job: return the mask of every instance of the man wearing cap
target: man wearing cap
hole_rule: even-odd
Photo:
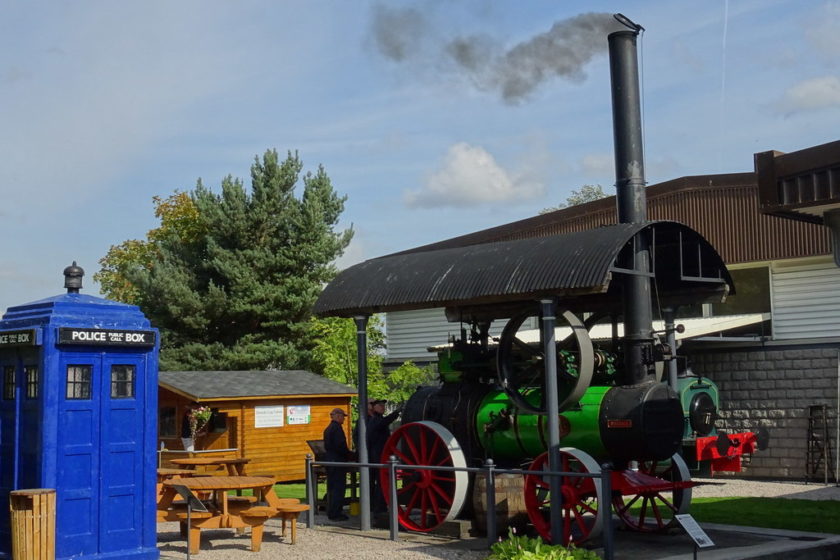
[[[390,435],[390,425],[399,415],[401,411],[399,408],[388,415],[384,415],[386,400],[382,399],[372,399],[369,404],[373,413],[369,416],[366,434],[368,453],[368,460],[373,463],[385,462],[382,457],[386,441]],[[381,513],[387,511],[386,503],[380,481],[379,473],[375,473],[371,482],[372,507],[374,513]]]
[[[323,436],[326,462],[343,462],[350,459],[351,454],[348,448],[345,433],[342,427],[346,414],[342,408],[334,408],[330,414],[331,422],[324,431]],[[350,519],[343,512],[344,500],[346,489],[346,469],[341,467],[326,467],[327,477],[327,492],[328,498],[327,513],[329,520],[340,521]]]

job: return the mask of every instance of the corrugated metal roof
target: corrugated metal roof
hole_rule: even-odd
[[[721,288],[720,283],[707,286],[685,282],[678,276],[680,243],[694,244],[692,255],[702,251],[704,256],[703,271],[686,271],[687,275],[723,278],[730,286],[731,281],[718,254],[693,230],[675,222],[647,222],[639,224],[619,224],[558,235],[435,250],[401,253],[366,261],[345,270],[325,288],[314,307],[316,315],[352,316],[358,314],[437,307],[463,308],[529,302],[540,297],[576,298],[608,292],[613,275],[613,266],[620,253],[639,231],[655,232],[653,249],[663,274],[657,285],[658,294],[665,299],[670,292],[693,293],[698,299]],[[695,266],[696,258],[686,260],[686,265]],[[498,313],[495,317],[511,316]]]
[[[328,394],[343,395],[356,393],[355,389],[311,372],[302,370],[269,371],[191,371],[159,372],[159,384],[166,388],[189,396],[197,401],[209,399],[291,395],[313,395]]]

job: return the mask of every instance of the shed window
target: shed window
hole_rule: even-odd
[[[39,371],[37,366],[25,366],[24,369],[26,388],[25,394],[27,399],[34,399],[38,398],[39,390]]]
[[[3,398],[6,400],[14,400],[15,396],[15,366],[4,366],[3,384]]]
[[[209,423],[209,432],[214,433],[219,433],[227,431],[227,413],[222,413],[218,412],[218,409],[212,409],[212,414]]]
[[[134,398],[135,394],[135,390],[134,386],[135,380],[135,365],[112,365],[111,370],[111,397],[115,399]]]
[[[91,398],[91,388],[92,366],[88,365],[68,365],[67,370],[66,399],[82,400]]]
[[[163,407],[159,409],[159,437],[176,437],[176,411],[175,407]]]

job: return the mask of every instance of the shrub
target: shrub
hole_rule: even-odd
[[[560,545],[548,545],[539,537],[531,538],[525,535],[516,535],[514,530],[510,528],[507,540],[501,540],[493,545],[488,560],[601,560],[597,553],[584,549],[578,549],[572,544],[567,547]]]

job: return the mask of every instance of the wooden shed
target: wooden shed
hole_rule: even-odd
[[[280,482],[305,479],[305,455],[310,452],[307,440],[321,440],[324,430],[330,421],[329,414],[333,408],[340,407],[350,412],[350,399],[357,395],[353,388],[307,371],[213,371],[159,372],[159,444],[162,466],[167,466],[170,459],[178,457],[201,456],[243,457],[250,460],[246,467],[247,474],[271,474]],[[213,414],[206,431],[196,439],[194,452],[185,452],[180,438],[186,410],[193,404],[211,407]],[[351,428],[349,420],[344,427],[349,439]]]

